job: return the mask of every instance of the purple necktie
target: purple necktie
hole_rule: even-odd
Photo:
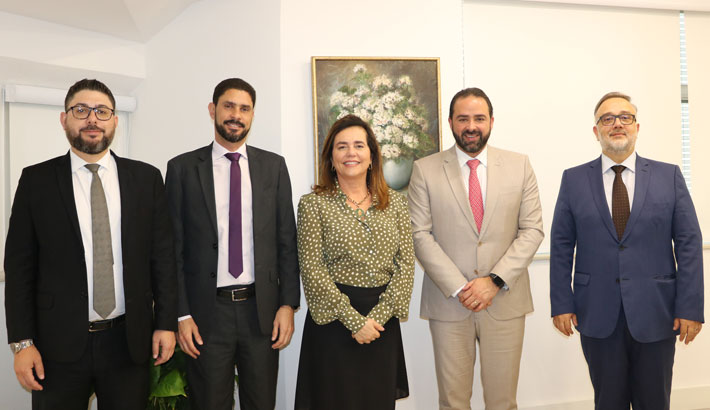
[[[229,264],[228,268],[231,275],[236,278],[243,272],[242,249],[242,240],[241,185],[241,170],[239,164],[240,153],[228,153],[224,156],[231,161],[230,172],[230,190],[229,213]]]

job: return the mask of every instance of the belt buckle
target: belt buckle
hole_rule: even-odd
[[[240,291],[248,289],[246,288],[241,288],[237,289],[233,289],[231,293],[231,296],[232,302],[239,302],[244,301],[248,299],[248,295],[247,297],[240,298],[236,297],[237,292]]]
[[[100,331],[106,329],[96,329],[92,327],[97,324],[98,324],[99,321],[95,322],[90,322],[89,325],[89,332],[91,333]]]

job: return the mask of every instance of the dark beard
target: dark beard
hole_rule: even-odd
[[[462,135],[458,135],[452,131],[452,133],[458,146],[464,151],[468,153],[474,154],[480,152],[485,146],[490,136],[490,130],[487,134],[483,135],[478,131],[468,132],[464,132],[464,134],[469,134],[478,135],[479,137],[478,141],[465,144],[464,140]]]
[[[223,123],[232,123],[240,125],[244,128],[241,133],[237,132],[231,132],[226,129],[222,124],[215,123],[215,128],[219,135],[226,140],[232,143],[238,142],[246,138],[250,128],[246,128],[244,124],[240,122],[235,120],[227,121]]]
[[[70,134],[70,131],[66,131],[66,136],[71,146],[81,152],[92,155],[98,154],[106,150],[111,145],[115,132],[110,134],[104,133],[103,137],[98,142],[94,142],[85,140],[81,137],[81,131],[94,130],[100,129],[97,127],[85,127],[80,130],[78,134],[74,135]]]

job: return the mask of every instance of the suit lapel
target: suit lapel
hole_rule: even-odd
[[[132,229],[135,225],[135,217],[136,213],[134,207],[139,202],[135,200],[135,179],[126,161],[112,152],[110,152],[114,159],[116,164],[119,184],[121,212],[121,239],[125,264],[125,256],[130,253],[125,250],[130,249],[127,240],[134,237]]]
[[[71,160],[68,152],[65,156],[60,159],[56,167],[57,185],[63,202],[75,234],[76,234],[81,243],[82,240],[73,188],[71,164]]]
[[[649,161],[637,155],[636,161],[634,198],[629,219],[622,237],[622,242],[629,236],[631,231],[639,216],[644,204],[647,191],[650,184],[651,168],[649,165]]]
[[[205,203],[215,235],[218,235],[216,210],[215,194],[212,155],[212,143],[199,152],[198,157],[198,161],[196,167]]]
[[[252,209],[255,216],[259,207],[258,204],[262,203],[262,199],[263,189],[256,189],[259,188],[263,188],[263,186],[258,180],[261,175],[264,175],[261,169],[263,165],[263,161],[260,161],[258,157],[258,152],[247,145],[246,147],[247,155],[247,160],[251,182],[252,202]]]
[[[456,147],[454,146],[446,152],[443,165],[445,174],[451,190],[465,217],[477,237],[479,234],[470,205],[467,193],[465,192],[461,172],[455,151]]]
[[[618,241],[617,233],[610,214],[603,183],[601,165],[601,156],[599,158],[591,162],[587,171],[587,173],[593,198],[598,211],[603,222],[614,239]]]
[[[483,219],[481,229],[481,236],[483,235],[491,221],[494,213],[499,195],[501,183],[499,182],[500,177],[503,173],[502,161],[498,151],[494,148],[488,145],[488,167],[486,171],[487,177],[485,206]]]

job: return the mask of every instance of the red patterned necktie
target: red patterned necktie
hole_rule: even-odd
[[[469,182],[469,201],[476,224],[479,232],[480,232],[484,213],[482,194],[481,189],[476,170],[480,163],[479,159],[473,159],[466,162],[470,169]]]

